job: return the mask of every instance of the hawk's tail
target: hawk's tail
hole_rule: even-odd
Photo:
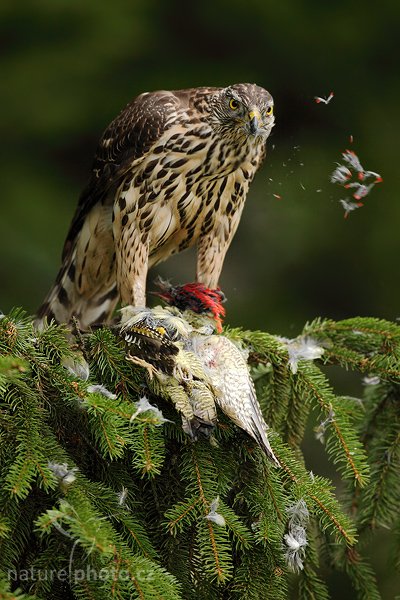
[[[109,278],[107,282],[99,278],[97,285],[86,289],[82,288],[82,274],[78,275],[74,251],[60,269],[55,283],[37,313],[37,325],[42,324],[46,317],[49,322],[52,318],[58,323],[69,323],[74,316],[78,321],[80,327],[83,331],[95,324],[105,323],[109,321],[118,301],[118,293],[115,278]]]

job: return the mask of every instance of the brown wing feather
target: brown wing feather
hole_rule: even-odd
[[[94,159],[91,178],[87,186],[82,193],[65,242],[62,256],[63,260],[69,255],[86,216],[97,202],[107,202],[109,198],[113,198],[112,189],[116,190],[134,161],[145,155],[157,140],[170,125],[170,118],[179,108],[180,100],[173,92],[159,91],[150,93],[142,94],[129,103],[111,123],[104,132],[99,142]]]

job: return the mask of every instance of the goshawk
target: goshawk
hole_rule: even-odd
[[[150,267],[197,243],[197,266],[196,281],[210,288],[216,288],[226,253],[237,228],[249,186],[265,155],[266,140],[274,124],[273,99],[266,90],[254,84],[236,84],[225,88],[202,87],[176,91],[159,91],[138,95],[116,118],[105,131],[99,142],[89,183],[81,196],[67,236],[62,255],[62,265],[55,284],[39,311],[39,317],[53,317],[59,322],[68,322],[75,315],[83,329],[95,323],[107,322],[119,300],[123,305],[146,306],[146,276]]]

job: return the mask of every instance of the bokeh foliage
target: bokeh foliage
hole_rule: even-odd
[[[397,25],[400,7],[394,0],[381,3],[378,11],[359,3],[286,0],[282,2],[209,0],[198,3],[149,1],[113,2],[50,0],[20,3],[4,0],[0,9],[2,33],[2,128],[3,158],[0,165],[3,197],[0,223],[2,310],[21,303],[33,311],[40,302],[56,273],[64,237],[80,191],[86,182],[96,141],[107,124],[134,95],[146,90],[206,84],[223,85],[237,81],[254,81],[268,88],[275,98],[277,119],[266,164],[253,185],[239,231],[228,257],[221,284],[229,297],[229,321],[250,326],[264,325],[286,334],[317,314],[339,318],[359,314],[373,314],[388,318],[396,318],[399,288],[393,270],[400,206],[396,199],[395,123],[398,118],[399,83],[396,64]],[[355,136],[353,145],[366,167],[383,173],[384,184],[374,189],[365,206],[345,221],[338,201],[340,194],[327,179],[351,135]],[[178,281],[191,280],[194,272],[193,257],[187,255],[163,267],[163,272]],[[314,104],[312,96],[328,94],[331,89],[337,94],[329,106]],[[281,202],[271,194],[281,194]]]

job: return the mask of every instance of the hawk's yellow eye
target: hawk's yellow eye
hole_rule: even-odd
[[[239,106],[239,102],[235,99],[232,98],[229,103],[229,107],[233,110],[237,110]]]
[[[266,111],[266,113],[268,116],[272,114],[273,112],[273,107],[272,105],[268,107]]]

